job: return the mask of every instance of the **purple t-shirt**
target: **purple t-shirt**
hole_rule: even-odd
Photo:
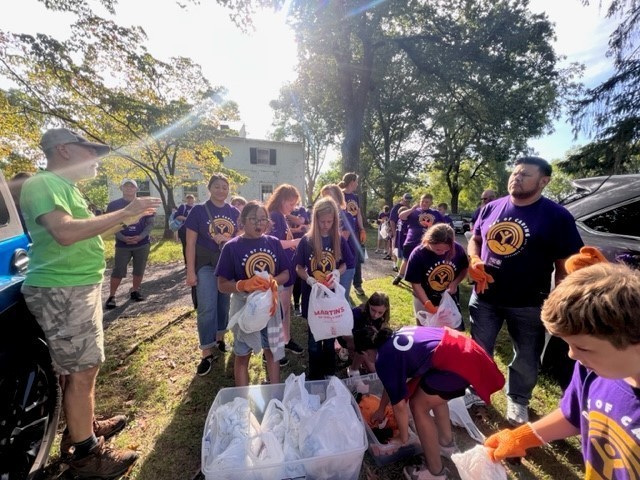
[[[302,205],[292,211],[291,215],[301,218],[303,221],[303,225],[309,225],[310,221],[309,214],[306,209]],[[302,238],[306,232],[306,228],[304,230],[293,232],[293,238]]]
[[[142,217],[136,222],[127,226],[128,227],[122,229],[119,233],[127,237],[137,236],[142,234],[147,226],[149,221],[155,216],[153,215]],[[145,245],[150,244],[150,238],[148,234],[136,244],[128,244],[122,240],[121,240],[116,237],[115,246],[118,248],[134,248]],[[131,202],[121,198],[110,202],[107,206],[106,212],[108,213],[120,210],[124,208]]]
[[[274,212],[276,211],[270,213],[271,227],[269,234],[281,240],[293,240],[294,238],[293,234],[286,220],[285,215],[280,212]],[[284,251],[288,259],[289,264],[291,267],[289,274],[289,279],[285,285],[286,287],[293,285],[296,279],[296,273],[293,264],[296,248],[286,248]]]
[[[483,300],[509,307],[541,306],[550,291],[551,277],[555,261],[566,258],[579,251],[583,244],[572,216],[565,208],[544,197],[530,205],[522,207],[513,205],[509,195],[491,202],[481,210],[478,220],[474,226],[474,235],[482,237],[482,247],[481,258],[485,264],[486,271],[493,276],[494,281],[484,293],[479,295]]]
[[[405,280],[409,282],[421,284],[429,299],[437,306],[440,302],[441,296],[448,287],[450,283],[459,275],[461,271],[468,267],[468,258],[464,249],[460,244],[454,242],[454,251],[450,259],[446,260],[444,256],[440,256],[424,246],[420,245],[414,249],[409,258],[405,275]]]
[[[572,379],[560,403],[561,412],[571,424],[580,429],[582,449],[586,472],[584,478],[597,478],[623,480],[640,479],[640,412],[640,389],[634,388],[622,379],[615,380],[602,378],[576,361]]]
[[[322,245],[323,253],[322,260],[319,262],[313,252],[313,246],[309,237],[305,235],[300,241],[297,248],[293,264],[294,268],[299,265],[304,267],[309,275],[319,281],[323,281],[328,274],[337,269],[344,263],[347,268],[355,268],[355,263],[353,254],[348,245],[348,241],[341,237],[340,247],[341,249],[341,258],[337,259],[335,257],[332,245],[329,237],[322,237]],[[308,304],[311,288],[306,282],[301,282],[302,306],[302,316],[307,319]]]
[[[348,193],[344,192],[344,196],[345,200],[347,217],[353,230],[354,234],[359,239],[358,235],[360,230],[357,218],[358,213],[360,212],[359,199],[358,195],[354,193]]]
[[[195,205],[181,204],[178,208],[175,215],[176,217],[181,216],[188,217],[189,214]],[[179,229],[179,231],[186,231],[186,219],[185,221]]]
[[[431,359],[434,349],[439,345],[444,333],[444,329],[433,327],[406,326],[401,328],[387,341],[378,350],[375,364],[377,373],[390,399],[393,406],[405,398],[408,392],[406,384],[408,380],[425,375],[431,368]],[[429,384],[439,391],[452,391],[461,387],[460,383],[461,377],[452,373],[444,371],[434,371],[440,373],[429,380]]]
[[[212,239],[215,234],[221,234],[228,240],[236,236],[238,230],[237,223],[239,216],[239,211],[234,207],[227,203],[220,207],[216,206],[209,200],[203,204],[194,205],[189,214],[185,222],[185,227],[198,233],[197,244],[214,252],[220,251],[219,245]],[[210,221],[209,212],[213,221]]]
[[[398,203],[394,205],[393,206],[389,215],[389,220],[397,224],[398,220],[399,213],[399,209],[404,205],[402,203]]]
[[[430,209],[424,210],[418,208],[411,212],[405,221],[408,229],[404,245],[416,245],[421,242],[422,237],[429,227],[437,223],[441,223],[445,220],[437,210]]]
[[[250,278],[257,272],[265,271],[274,277],[286,270],[290,270],[289,260],[282,247],[279,239],[269,235],[263,235],[256,239],[251,239],[241,236],[236,237],[225,243],[216,268],[215,274],[228,280],[237,281]]]

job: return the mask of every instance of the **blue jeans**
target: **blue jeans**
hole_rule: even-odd
[[[340,284],[345,290],[345,296],[347,300],[351,303],[350,298],[350,292],[352,285],[355,273],[355,268],[350,269],[346,269],[344,273],[340,277]]]
[[[494,353],[495,342],[502,325],[506,321],[507,329],[513,345],[513,358],[508,367],[507,395],[516,403],[527,406],[531,398],[532,391],[536,384],[540,365],[540,357],[543,350],[545,338],[545,330],[540,318],[541,307],[502,307],[480,300],[474,291],[471,296],[469,305],[471,336],[491,357]]]
[[[197,272],[197,286],[196,286],[198,305],[197,306],[197,325],[200,345],[200,349],[204,350],[213,347],[216,343],[216,336],[217,332],[224,332],[228,327],[230,295],[218,292],[218,285],[214,267],[210,265],[204,265]]]

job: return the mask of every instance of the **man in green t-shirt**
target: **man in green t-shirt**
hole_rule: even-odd
[[[76,133],[64,128],[48,130],[39,142],[47,158],[47,168],[26,181],[21,192],[21,208],[33,242],[30,251],[30,263],[22,289],[27,305],[44,332],[55,369],[62,376],[63,404],[67,425],[62,438],[61,453],[68,461],[71,471],[78,477],[110,478],[124,474],[138,457],[135,451],[112,449],[105,444],[105,439],[119,432],[126,425],[126,417],[121,415],[100,421],[94,419],[94,387],[99,368],[105,358],[102,318],[101,286],[105,265],[102,235],[112,234],[145,215],[153,214],[160,203],[160,199],[149,197],[135,199],[124,209],[97,217],[90,213],[87,203],[75,183],[79,180],[95,177],[100,158],[109,153],[110,148],[104,144],[91,142]]]

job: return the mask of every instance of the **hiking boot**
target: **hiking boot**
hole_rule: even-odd
[[[527,405],[518,404],[508,397],[507,402],[507,411],[506,418],[509,423],[514,426],[522,425],[528,422],[529,418]]]
[[[404,477],[408,480],[446,480],[449,474],[449,472],[444,466],[439,474],[433,474],[426,468],[421,469],[419,466],[406,466],[403,470]]]
[[[357,295],[361,296],[365,296],[365,293],[361,286],[354,286],[354,291],[355,291]]]
[[[118,306],[117,305],[115,301],[115,296],[109,296],[105,304],[105,308],[109,310],[114,309]]]
[[[102,437],[106,440],[112,437],[121,431],[127,425],[127,417],[124,415],[117,415],[106,419],[100,420],[93,419],[93,432],[96,437]],[[67,428],[65,429],[62,435],[60,447],[60,451],[63,456],[72,454],[71,448],[73,447],[73,442]]]
[[[304,349],[291,339],[284,347],[286,350],[296,355],[301,355],[304,353]]]
[[[68,463],[70,469],[73,474],[82,478],[100,478],[108,479],[120,476],[126,473],[138,458],[138,453],[134,451],[125,449],[115,449],[108,446],[105,443],[104,437],[100,437],[96,446],[91,450],[87,456],[78,459],[73,456]]]
[[[197,368],[197,375],[201,376],[205,376],[210,372],[212,368],[212,363],[218,358],[212,354],[201,359],[201,361]]]
[[[139,302],[144,300],[144,298],[140,293],[139,291],[131,291],[130,294],[130,298],[135,301]]]

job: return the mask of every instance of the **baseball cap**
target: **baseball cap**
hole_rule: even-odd
[[[405,193],[402,198],[404,200],[412,200],[413,197],[411,193]]]
[[[99,156],[105,156],[110,152],[111,148],[105,144],[92,142],[78,134],[66,128],[57,128],[47,130],[43,135],[39,144],[44,152],[58,145],[73,144],[77,144],[82,146],[94,148]]]
[[[132,179],[126,178],[124,178],[120,183],[120,185],[121,187],[128,183],[132,184],[133,185],[137,188],[138,188],[138,185],[136,181]]]

